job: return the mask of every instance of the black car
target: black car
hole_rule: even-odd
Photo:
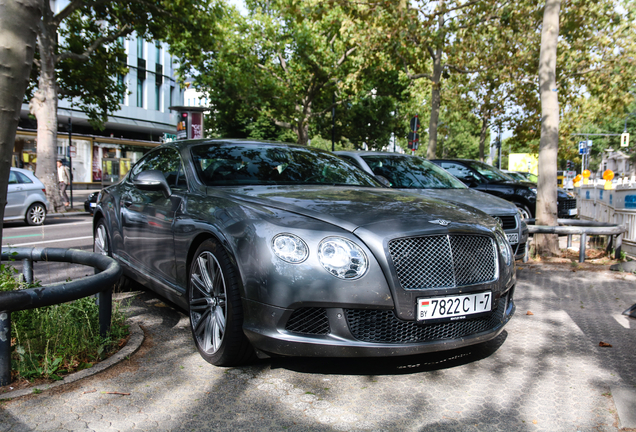
[[[500,224],[488,215],[455,204],[383,187],[377,180],[330,153],[305,146],[246,140],[195,140],[164,144],[147,153],[118,184],[105,188],[99,196],[94,217],[94,251],[112,256],[122,265],[125,275],[165,296],[187,311],[195,344],[203,358],[214,365],[232,365],[249,361],[254,353],[294,356],[354,357],[406,355],[446,350],[487,341],[497,336],[514,313],[515,264],[512,251]]]
[[[526,244],[528,237],[528,229],[526,225],[521,219],[518,211],[514,204],[500,198],[469,188],[447,171],[425,159],[403,154],[385,152],[365,151],[336,151],[335,154],[377,178],[382,182],[386,182],[390,187],[410,192],[422,193],[422,195],[472,207],[488,214],[500,222],[515,253],[515,259],[522,259],[525,255]]]
[[[85,202],[84,203],[84,207],[85,211],[90,213],[93,214],[96,206],[99,193],[100,192],[93,192],[88,195],[88,196]]]
[[[536,184],[515,180],[500,170],[490,165],[477,161],[461,159],[438,159],[430,161],[443,168],[470,187],[505,199],[515,204],[519,209],[523,217],[527,219],[535,217],[537,189]],[[571,218],[577,216],[576,198],[562,189],[557,189],[558,218]]]

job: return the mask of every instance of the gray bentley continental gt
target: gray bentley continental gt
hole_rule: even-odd
[[[257,355],[348,357],[406,355],[445,350],[487,341],[497,336],[514,313],[515,266],[511,248],[500,225],[485,213],[460,205],[382,187],[374,178],[327,152],[297,145],[239,140],[197,140],[164,144],[145,155],[120,182],[101,191],[94,212],[94,249],[121,262],[126,276],[161,294],[188,311],[194,341],[201,355],[212,364],[226,366],[245,363]]]

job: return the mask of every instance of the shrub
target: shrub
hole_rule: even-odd
[[[15,378],[22,378],[26,379],[43,378],[61,379],[60,375],[87,368],[117,350],[120,343],[128,334],[128,328],[125,324],[125,316],[120,303],[114,302],[110,334],[105,339],[99,335],[99,313],[95,298],[91,296],[71,302],[45,307],[12,312],[11,317],[12,372]],[[39,283],[28,285],[17,278],[18,271],[10,265],[0,265],[0,292],[40,286]]]

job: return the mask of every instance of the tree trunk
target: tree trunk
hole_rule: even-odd
[[[558,137],[559,129],[559,107],[556,78],[557,47],[559,31],[559,16],[561,0],[546,0],[542,30],[539,72],[539,79],[542,115],[541,136],[540,140],[538,188],[536,212],[537,224],[542,225],[556,226],[557,220],[557,180],[556,176],[557,168]],[[559,251],[557,235],[535,235],[536,252],[541,256],[552,256],[557,255]]]
[[[482,122],[480,134],[479,145],[479,161],[484,162],[485,141],[488,130],[489,116],[488,117],[487,115],[482,117]]]
[[[436,158],[437,137],[437,131],[439,116],[439,112],[441,101],[441,96],[440,92],[441,88],[442,71],[443,71],[442,61],[444,38],[442,36],[442,42],[437,42],[438,46],[433,54],[433,72],[432,76],[431,105],[431,111],[429,123],[429,141],[427,151],[427,159],[431,160]],[[438,10],[440,11],[438,19],[438,30],[443,36],[444,18],[444,10],[445,6],[444,1],[439,2]]]
[[[0,0],[0,126],[0,181],[0,242],[2,238],[2,232],[4,212],[7,201],[7,189],[12,156],[21,106],[29,79],[34,55],[37,30],[37,24],[41,15],[42,0]]]
[[[431,93],[431,111],[429,123],[429,141],[427,151],[427,159],[436,159],[437,136],[437,132],[439,117],[439,111],[441,103],[441,97],[440,93],[442,72],[443,68],[441,63],[442,57],[442,51],[440,47],[436,51],[434,61],[432,81],[433,83]]]
[[[53,13],[47,3],[44,9],[42,19],[38,33],[38,43],[40,55],[40,76],[38,84],[38,89],[30,102],[30,112],[37,118],[37,159],[36,174],[46,187],[46,193],[52,210],[59,211],[66,211],[59,192],[56,163],[57,155],[57,109],[58,103],[55,64],[55,56],[57,41],[57,27],[52,23]]]

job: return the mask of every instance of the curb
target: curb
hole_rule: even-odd
[[[130,337],[126,345],[120,350],[105,360],[96,364],[92,367],[69,375],[62,380],[52,383],[9,392],[0,395],[0,401],[7,400],[28,395],[34,394],[34,391],[44,391],[77,381],[97,374],[115,365],[136,352],[141,346],[144,340],[144,333],[137,322],[129,323]]]
[[[50,213],[46,215],[49,217],[71,217],[78,216],[91,215],[91,213],[87,212],[66,212],[64,213]]]

